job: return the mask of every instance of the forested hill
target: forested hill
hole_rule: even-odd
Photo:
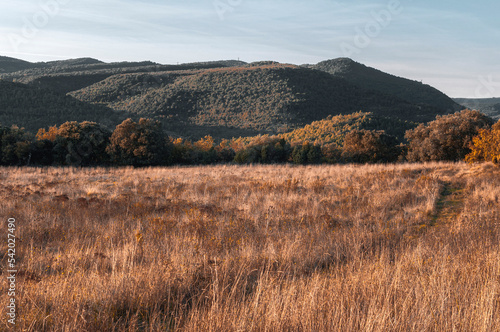
[[[453,112],[463,109],[460,105],[440,91],[428,85],[415,81],[395,76],[364,65],[347,58],[340,58],[321,62],[315,65],[305,65],[305,67],[326,72],[336,77],[344,78],[349,82],[365,89],[376,90],[388,94],[396,96],[413,104]]]
[[[17,60],[21,62],[15,66],[11,65],[2,70],[2,64],[0,60],[0,79],[33,85],[54,90],[62,93],[66,93],[86,87],[116,74],[153,72],[186,70],[215,68],[245,65],[246,63],[239,61],[220,61],[180,64],[178,65],[163,65],[149,61],[137,62],[125,62],[105,63],[95,59],[89,58],[81,58],[58,61],[33,63]],[[17,70],[9,70],[9,68],[20,68]]]
[[[437,114],[445,114],[449,111],[412,104],[396,97],[372,90],[366,90],[326,73],[296,66],[272,63],[268,64],[205,70],[115,75],[71,94],[82,101],[92,103],[102,103],[113,109],[124,111],[141,116],[162,120],[170,131],[175,131],[177,127],[191,134],[196,134],[192,130],[201,130],[211,134],[224,128],[249,130],[255,134],[283,132],[325,118],[330,115],[349,114],[360,110],[380,115],[419,122],[426,122],[434,119]]]
[[[126,118],[126,114],[121,114],[101,105],[95,105],[82,102],[72,97],[47,89],[29,86],[24,84],[8,82],[0,80],[0,123],[3,125],[11,125],[15,124],[26,129],[35,134],[39,128],[62,124],[67,121],[92,121],[100,123],[111,129]]]
[[[2,56],[0,56],[0,74],[4,73],[8,73],[25,70],[34,67],[34,64],[33,64],[29,62],[13,58]]]
[[[0,122],[5,125],[17,124],[35,132],[38,128],[70,121],[96,121],[112,127],[123,117],[159,119],[170,135],[195,138],[211,135],[217,138],[229,138],[236,136],[284,133],[330,116],[344,115],[362,111],[403,121],[426,122],[433,120],[437,116],[451,113],[461,107],[439,91],[419,83],[392,76],[345,59],[332,60],[312,66],[298,66],[265,61],[248,64],[237,60],[165,65],[148,61],[107,63],[91,58],[84,58],[59,61],[33,63],[0,56],[0,78],[3,82],[0,86]]]

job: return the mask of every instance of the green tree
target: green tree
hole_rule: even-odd
[[[320,162],[323,156],[322,152],[320,147],[316,145],[312,145],[306,142],[305,144],[295,146],[292,152],[291,157],[293,164],[316,164]]]
[[[9,128],[0,126],[1,162],[4,165],[25,165],[29,164],[31,157],[31,138],[23,129],[16,126]]]
[[[64,123],[57,129],[54,142],[54,161],[58,164],[64,165],[83,166],[101,165],[107,162],[106,148],[109,143],[109,139],[111,134],[107,129],[96,123],[87,121],[79,123],[75,121]],[[46,136],[40,135],[41,131],[37,135],[40,139]]]
[[[149,119],[141,118],[137,123],[131,119],[127,119],[117,126],[111,136],[109,145],[106,150],[110,157],[112,162],[118,165],[129,165],[140,166],[161,165],[170,164],[171,160],[172,146],[168,137],[163,131],[160,122]]]
[[[32,143],[32,150],[31,163],[37,165],[44,165],[48,166],[53,164],[54,160],[53,150],[54,146],[53,142],[47,139],[43,139],[41,140],[37,140]]]

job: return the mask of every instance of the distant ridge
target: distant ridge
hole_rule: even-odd
[[[101,61],[96,59],[87,57],[88,58],[79,58],[75,59],[61,60],[47,62],[43,62],[48,66],[69,66],[88,65],[97,64],[101,64],[105,63]]]
[[[489,116],[495,119],[500,119],[500,98],[481,98],[477,99],[471,98],[454,98],[455,101],[467,107],[467,108],[480,111]]]
[[[8,73],[25,70],[31,68],[35,66],[34,64],[26,61],[8,57],[2,56],[0,56],[0,74],[3,73]]]
[[[326,72],[334,76],[342,78],[353,84],[369,90],[375,90],[392,95],[417,105],[433,107],[446,110],[451,113],[464,109],[450,98],[440,91],[428,85],[415,81],[395,76],[370,67],[366,66],[348,58],[336,58],[338,59],[327,60],[314,65],[305,65],[306,67]]]

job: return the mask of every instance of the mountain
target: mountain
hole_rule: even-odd
[[[48,89],[44,89],[23,84],[4,81],[0,79],[0,124],[9,126],[15,124],[25,128],[32,133],[36,133],[39,128],[55,125],[59,125],[67,121],[91,121],[100,123],[112,130],[118,124],[126,118],[126,116],[101,105],[95,105],[82,102],[72,97]]]
[[[395,76],[364,65],[347,58],[339,58],[320,62],[315,65],[304,65],[305,67],[326,72],[336,77],[342,78],[353,84],[368,90],[374,90],[398,97],[413,104],[425,107],[433,107],[439,110],[445,110],[452,113],[463,109],[463,107],[438,90],[428,85],[415,81]]]
[[[389,116],[403,120],[422,122],[433,120],[437,114],[443,114],[448,111],[412,104],[393,96],[372,90],[365,90],[342,79],[323,72],[292,65],[268,63],[237,67],[187,71],[114,75],[100,82],[77,91],[71,92],[70,95],[84,102],[103,104],[117,111],[124,111],[142,117],[147,117],[161,120],[169,130],[189,136],[197,136],[203,133],[216,135],[212,132],[224,128],[241,129],[251,133],[260,134],[283,132],[325,118],[330,115],[350,114],[361,110],[383,116]]]
[[[0,61],[0,121],[5,125],[17,124],[32,130],[68,121],[97,121],[113,127],[123,117],[160,119],[169,135],[196,138],[209,134],[217,138],[283,133],[332,116],[351,114],[361,111],[396,121],[426,122],[459,109],[459,105],[434,88],[412,81],[390,75],[347,59],[335,59],[312,65],[299,66],[267,61],[248,63],[234,60],[165,65],[148,61],[107,63],[91,58],[84,58],[34,63],[3,57]]]
[[[489,116],[495,119],[500,120],[500,98],[473,99],[471,98],[455,98],[454,100],[470,109],[476,110],[480,111]]]
[[[0,56],[0,74],[13,73],[19,72],[28,73],[32,70],[36,69],[39,70],[55,68],[65,68],[84,65],[102,64],[104,63],[96,59],[88,58],[82,58],[65,60],[45,62],[41,62],[33,63],[26,61],[8,57]]]

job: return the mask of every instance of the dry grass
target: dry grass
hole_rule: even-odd
[[[283,331],[498,331],[500,324],[500,174],[499,169],[488,164],[471,168],[463,163],[380,166],[332,166],[300,167],[282,166],[127,169],[66,169],[0,168],[1,218],[15,217],[17,221],[19,274],[18,285],[18,329],[28,331]],[[6,282],[0,287],[0,303],[8,303]],[[2,252],[7,252],[5,240],[0,243]],[[6,325],[6,315],[2,314],[2,324]],[[7,267],[3,257],[2,272]]]

